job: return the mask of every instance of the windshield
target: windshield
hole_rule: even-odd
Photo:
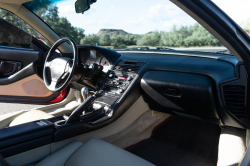
[[[75,40],[77,44],[83,44],[96,45],[112,49],[161,49],[170,48],[182,50],[188,50],[214,52],[227,50],[215,37],[188,15],[176,6],[171,1],[161,0],[150,1],[140,0],[135,1],[133,0],[120,1],[114,0],[104,1],[98,0],[96,3],[92,4],[90,9],[83,14],[76,14],[74,5],[76,0],[35,0],[24,4],[24,5],[35,13],[43,20],[61,37],[70,37]]]

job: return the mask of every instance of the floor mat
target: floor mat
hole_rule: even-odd
[[[151,114],[153,114],[151,110],[149,110],[144,113],[135,121],[125,129],[120,132],[117,133],[108,137],[101,139],[116,146],[122,148],[124,148],[134,144],[140,141],[148,138],[151,136],[153,129],[164,121],[171,116],[170,114],[160,113],[158,111],[158,116],[154,116]]]
[[[138,144],[126,148],[126,150],[158,166],[178,166],[182,165],[189,166],[215,166],[217,162],[219,137],[221,129],[218,125],[216,125],[204,122],[181,117],[174,116],[159,127],[155,130],[151,138],[143,141]]]

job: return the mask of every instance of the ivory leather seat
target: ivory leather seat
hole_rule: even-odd
[[[36,166],[152,166],[154,165],[145,160],[135,155],[124,150],[99,139],[93,139],[85,143],[77,141],[71,143],[39,162]]]

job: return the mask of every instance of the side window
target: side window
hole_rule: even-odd
[[[0,8],[0,46],[18,47],[21,48],[32,48],[30,43],[32,36],[44,42],[51,47],[51,43],[33,28],[21,19],[12,13],[6,10]]]

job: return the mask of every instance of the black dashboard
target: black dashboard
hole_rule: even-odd
[[[234,56],[209,53],[192,52],[174,51],[176,50],[166,51],[132,51],[120,50],[116,52],[98,47],[87,48],[80,45],[79,52],[81,62],[88,64],[95,63],[108,66],[104,72],[108,75],[112,72],[118,75],[115,80],[119,83],[119,79],[126,79],[132,73],[134,79],[131,83],[125,90],[121,90],[123,94],[119,96],[119,104],[115,105],[114,109],[120,109],[121,103],[131,106],[136,99],[131,100],[127,99],[133,93],[136,91],[137,97],[142,95],[144,99],[152,110],[154,110],[197,119],[222,125],[244,128],[250,128],[248,108],[247,100],[248,98],[247,94],[249,81],[243,64],[239,62]],[[126,110],[125,109],[113,113],[117,118],[123,114]],[[116,90],[119,91],[119,84]]]

